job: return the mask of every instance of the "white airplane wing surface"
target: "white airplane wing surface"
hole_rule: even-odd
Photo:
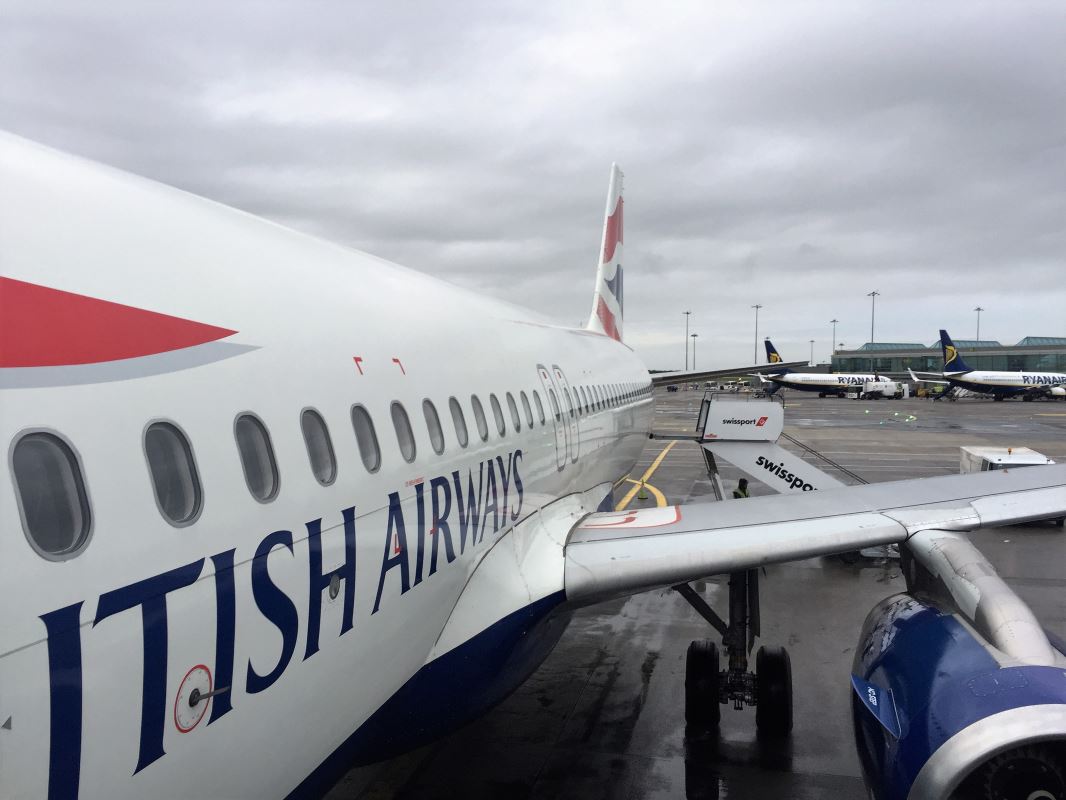
[[[856,486],[792,495],[753,498],[740,501],[697,503],[619,512],[591,513],[572,530],[565,549],[565,588],[568,601],[589,601],[770,564],[903,541],[923,530],[965,531],[1066,515],[1066,464]]]
[[[923,383],[930,383],[935,384],[948,385],[949,382],[944,380],[937,380],[943,376],[938,373],[931,373],[921,372],[917,373],[911,369],[907,369],[913,381]],[[932,377],[926,378],[918,377],[921,375],[928,375]]]

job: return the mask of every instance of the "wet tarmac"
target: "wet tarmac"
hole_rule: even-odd
[[[795,722],[790,740],[766,743],[755,736],[754,711],[724,708],[718,734],[686,730],[683,705],[685,652],[692,639],[719,638],[679,595],[667,589],[579,610],[553,653],[524,685],[488,715],[444,739],[391,761],[352,770],[327,796],[328,800],[375,798],[825,798],[859,800],[866,797],[851,732],[849,673],[861,621],[879,599],[905,589],[896,560],[864,559],[850,566],[837,559],[813,559],[766,569],[762,581],[762,636],[757,644],[785,645],[792,660]],[[1028,446],[1063,463],[1066,459],[1066,403],[972,400],[950,403],[916,399],[866,402],[789,393],[786,399],[785,432],[871,482],[956,473],[960,445]],[[974,542],[1050,631],[1066,638],[1066,532],[1049,524],[977,531]],[[709,497],[711,490],[697,445],[679,441],[648,480],[670,503]],[[692,428],[702,393],[657,391],[656,432],[676,435]],[[725,578],[695,585],[721,614],[726,593]],[[641,476],[669,443],[651,439],[632,475]],[[728,490],[740,473],[720,463]],[[633,499],[631,506],[655,505],[655,494],[649,491],[647,500]],[[768,488],[752,482],[752,494],[772,494]]]

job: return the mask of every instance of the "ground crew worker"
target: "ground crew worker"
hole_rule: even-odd
[[[742,477],[739,481],[737,489],[734,490],[733,495],[733,499],[741,499],[750,497],[748,490],[748,480]]]

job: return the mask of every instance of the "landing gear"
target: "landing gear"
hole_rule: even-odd
[[[686,661],[685,702],[686,723],[691,726],[713,729],[720,723],[720,706],[731,703],[737,711],[747,706],[756,706],[756,723],[760,735],[772,738],[788,736],[792,727],[792,692],[790,659],[785,648],[761,646],[756,653],[755,673],[748,672],[748,658],[759,629],[758,572],[752,570],[729,574],[729,623],[724,622],[689,584],[673,586],[713,628],[721,632],[727,659],[727,669],[719,671],[719,650],[711,640],[696,640],[689,645]]]
[[[685,720],[690,725],[709,728],[716,727],[720,720],[719,676],[719,658],[716,644],[709,640],[699,640],[689,643],[686,660],[685,700]]]
[[[792,728],[792,688],[790,659],[785,648],[761,646],[756,655],[756,724],[760,734],[769,737],[783,737],[788,735]]]
[[[1006,398],[1002,395],[996,394],[997,395],[993,395],[993,400],[997,402],[1001,402]]]

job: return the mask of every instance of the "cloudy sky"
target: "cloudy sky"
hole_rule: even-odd
[[[983,306],[980,336],[1013,343],[1025,335],[1066,335],[1066,6],[1061,2],[611,3],[450,2],[49,2],[0,0],[0,128],[95,158],[553,315],[567,324],[583,324],[588,314],[610,162],[626,170],[626,338],[653,368],[681,368],[684,360],[684,310],[691,310],[700,367],[749,363],[756,343],[753,304],[760,303],[759,336],[770,335],[786,359],[825,358],[831,350],[831,319],[838,318],[837,339],[850,348],[870,340],[870,291],[879,290],[875,340],[933,342],[941,325],[958,338],[974,338],[977,305]]]

